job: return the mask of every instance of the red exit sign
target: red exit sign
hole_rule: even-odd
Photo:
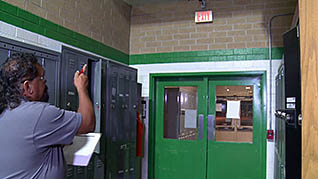
[[[195,14],[195,22],[197,23],[212,22],[213,20],[212,10],[207,10],[203,11],[196,11]]]

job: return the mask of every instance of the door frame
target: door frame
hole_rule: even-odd
[[[155,175],[155,132],[156,128],[155,124],[156,108],[156,103],[157,81],[168,81],[172,79],[180,79],[184,80],[187,79],[191,79],[191,77],[207,77],[225,78],[226,80],[232,77],[234,78],[239,77],[261,77],[261,87],[260,91],[261,97],[261,113],[262,118],[261,129],[263,132],[262,138],[264,142],[262,142],[262,151],[263,155],[261,157],[263,162],[261,168],[262,174],[264,179],[266,178],[266,153],[267,143],[266,139],[267,121],[267,82],[266,84],[267,78],[266,79],[267,74],[266,71],[244,71],[240,72],[207,72],[173,73],[151,73],[149,76],[150,87],[149,88],[149,119],[148,154],[148,178],[154,179]]]

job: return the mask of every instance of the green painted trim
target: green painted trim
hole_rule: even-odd
[[[267,100],[267,73],[265,70],[263,76],[262,74],[261,85],[262,86],[261,91],[262,105],[261,110],[263,119],[263,127],[262,131],[267,131],[267,107],[268,109]],[[265,134],[263,134],[263,145],[262,149],[266,150],[261,152],[265,154],[262,157],[263,162],[264,160],[263,166],[264,167],[261,167],[265,169],[263,178],[266,178],[266,172],[267,167],[266,167],[267,149],[267,135]]]
[[[162,53],[142,54],[130,55],[129,63],[130,65],[145,64],[168,63],[173,63],[196,62],[204,62],[227,61],[233,61],[256,60],[269,60],[269,48],[245,48],[243,49],[234,49],[214,50],[200,51],[178,52]],[[283,51],[283,47],[272,48],[272,59],[282,59]]]
[[[153,179],[154,177],[154,164],[155,146],[155,124],[154,120],[150,120],[153,119],[155,119],[155,112],[154,98],[153,94],[154,96],[156,94],[155,89],[155,76],[152,74],[150,74],[149,79],[150,90],[149,93],[149,102],[148,100],[149,107],[148,105],[149,111],[148,117],[149,116],[148,122],[149,120],[148,133],[148,177],[149,179]]]
[[[3,1],[0,1],[0,20],[13,25],[33,32],[47,37],[88,51],[95,53],[104,57],[112,59],[125,64],[129,64],[129,55],[111,47],[107,46],[102,43],[91,38],[81,34],[49,21],[43,18],[24,10]]]
[[[200,72],[178,73],[151,73],[149,76],[149,120],[148,153],[148,179],[154,179],[155,175],[154,166],[155,161],[154,157],[155,153],[155,111],[156,107],[155,105],[156,85],[158,80],[167,80],[176,78],[181,77],[217,77],[242,76],[261,76],[261,96],[262,100],[261,115],[263,118],[262,131],[266,131],[267,129],[267,82],[266,84],[267,79],[267,75],[266,71],[246,71],[242,72]],[[266,178],[266,155],[267,145],[266,132],[264,132],[262,136],[263,140],[262,147],[263,151],[260,151],[264,154],[261,158],[264,162],[261,167],[264,171],[261,172],[265,175],[261,178]]]
[[[212,77],[221,76],[249,76],[264,75],[265,71],[243,71],[241,72],[195,72],[177,73],[151,73],[150,76],[150,80],[159,78],[163,78],[168,77],[168,78],[173,77],[189,77],[194,76],[192,77],[203,76],[214,76]],[[150,94],[152,93],[149,93],[149,100],[150,98]],[[150,84],[151,86],[151,83]]]

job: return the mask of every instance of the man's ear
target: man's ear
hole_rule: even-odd
[[[22,91],[22,95],[26,97],[30,97],[33,93],[32,87],[31,86],[29,80],[25,80],[27,81],[24,81]]]

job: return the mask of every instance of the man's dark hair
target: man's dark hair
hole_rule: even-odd
[[[26,100],[25,99],[22,94],[22,83],[26,80],[31,80],[38,76],[38,71],[36,67],[37,61],[36,57],[32,54],[26,53],[16,53],[11,55],[0,67],[0,115],[6,108],[13,109],[19,106],[22,100]]]

